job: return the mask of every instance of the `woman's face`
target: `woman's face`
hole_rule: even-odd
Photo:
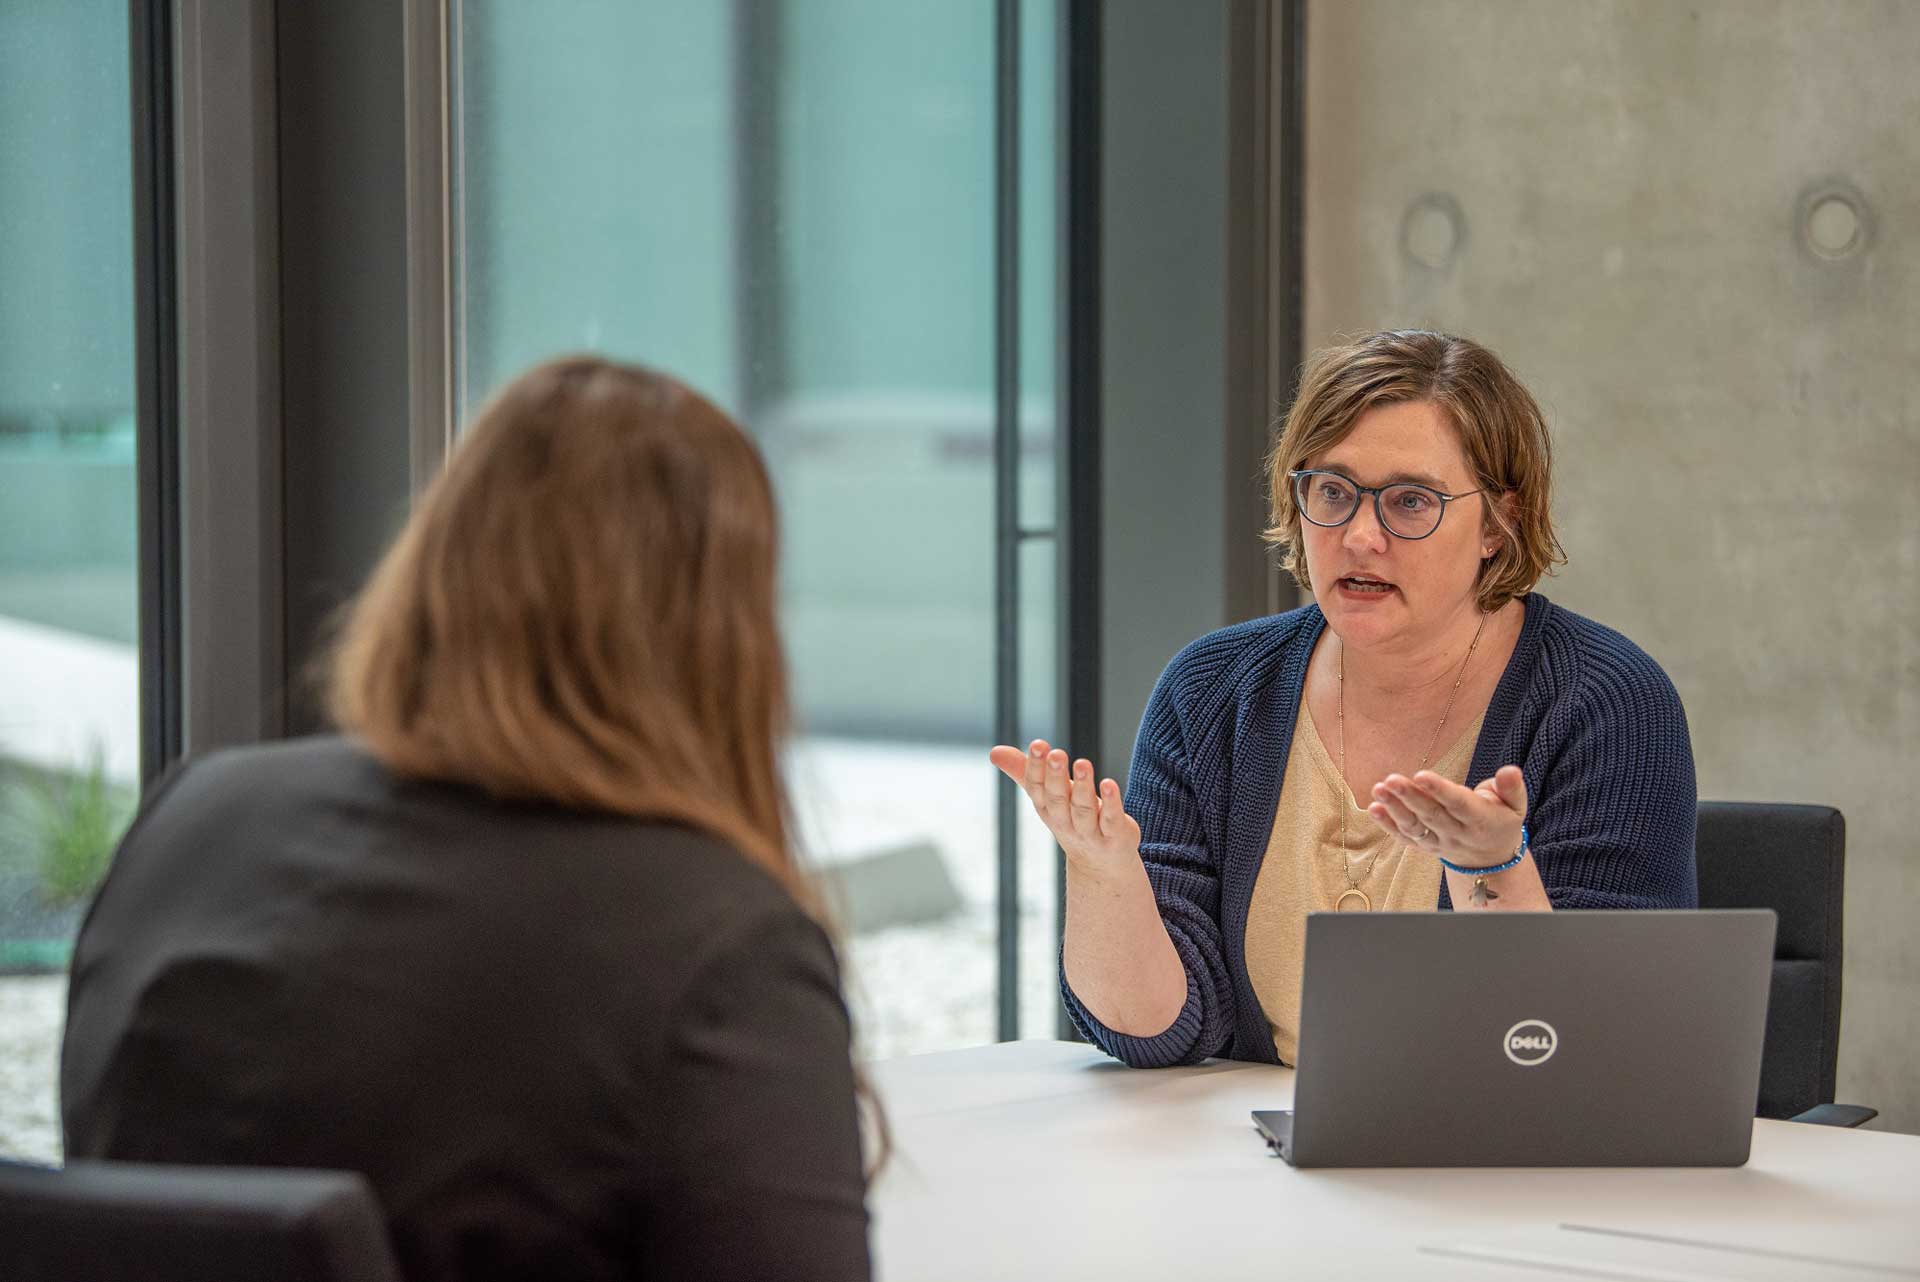
[[[1373,495],[1366,494],[1348,523],[1329,529],[1302,520],[1303,550],[1315,597],[1333,630],[1349,645],[1364,646],[1429,635],[1463,612],[1472,612],[1477,573],[1483,557],[1497,547],[1498,534],[1486,528],[1483,494],[1448,502],[1438,527],[1424,539],[1410,540],[1393,535],[1379,524]],[[1303,466],[1340,473],[1361,486],[1376,487],[1409,480],[1452,495],[1477,489],[1470,465],[1452,427],[1431,402],[1404,402],[1377,407],[1363,414],[1344,440]]]

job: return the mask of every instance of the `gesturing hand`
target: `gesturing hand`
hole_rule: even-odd
[[[1422,771],[1410,778],[1393,773],[1374,786],[1368,812],[1378,825],[1411,845],[1466,867],[1490,867],[1507,861],[1516,852],[1529,803],[1522,770],[1509,764],[1471,790],[1431,771]]]
[[[1035,739],[1025,753],[1013,746],[999,744],[989,751],[992,763],[1023,789],[1035,809],[1071,862],[1092,871],[1103,871],[1137,861],[1141,831],[1137,822],[1124,811],[1120,788],[1112,778],[1101,779],[1096,788],[1093,766],[1086,758],[1069,763],[1067,753]]]

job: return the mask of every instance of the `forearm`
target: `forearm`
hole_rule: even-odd
[[[1088,870],[1070,860],[1067,865],[1063,961],[1067,982],[1086,1009],[1111,1030],[1133,1037],[1154,1037],[1172,1025],[1186,1002],[1188,978],[1162,919],[1144,865],[1137,861],[1114,869]]]
[[[1473,894],[1475,877],[1444,870],[1451,904],[1456,911],[1552,911],[1552,905],[1533,858],[1530,853],[1514,868],[1486,876],[1487,903],[1475,906]]]

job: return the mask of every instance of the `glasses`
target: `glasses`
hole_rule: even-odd
[[[1304,519],[1318,526],[1330,528],[1342,526],[1353,518],[1364,495],[1373,494],[1376,519],[1385,530],[1401,539],[1416,540],[1430,536],[1438,527],[1449,502],[1484,492],[1479,489],[1451,495],[1416,483],[1396,483],[1381,487],[1364,487],[1338,473],[1321,470],[1299,470],[1290,472],[1297,507]]]

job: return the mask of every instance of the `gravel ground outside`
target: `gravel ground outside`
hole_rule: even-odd
[[[0,977],[0,1156],[55,1163],[60,1159],[60,1131],[57,1101],[57,1075],[59,1032],[64,1018],[66,981],[63,975]]]

